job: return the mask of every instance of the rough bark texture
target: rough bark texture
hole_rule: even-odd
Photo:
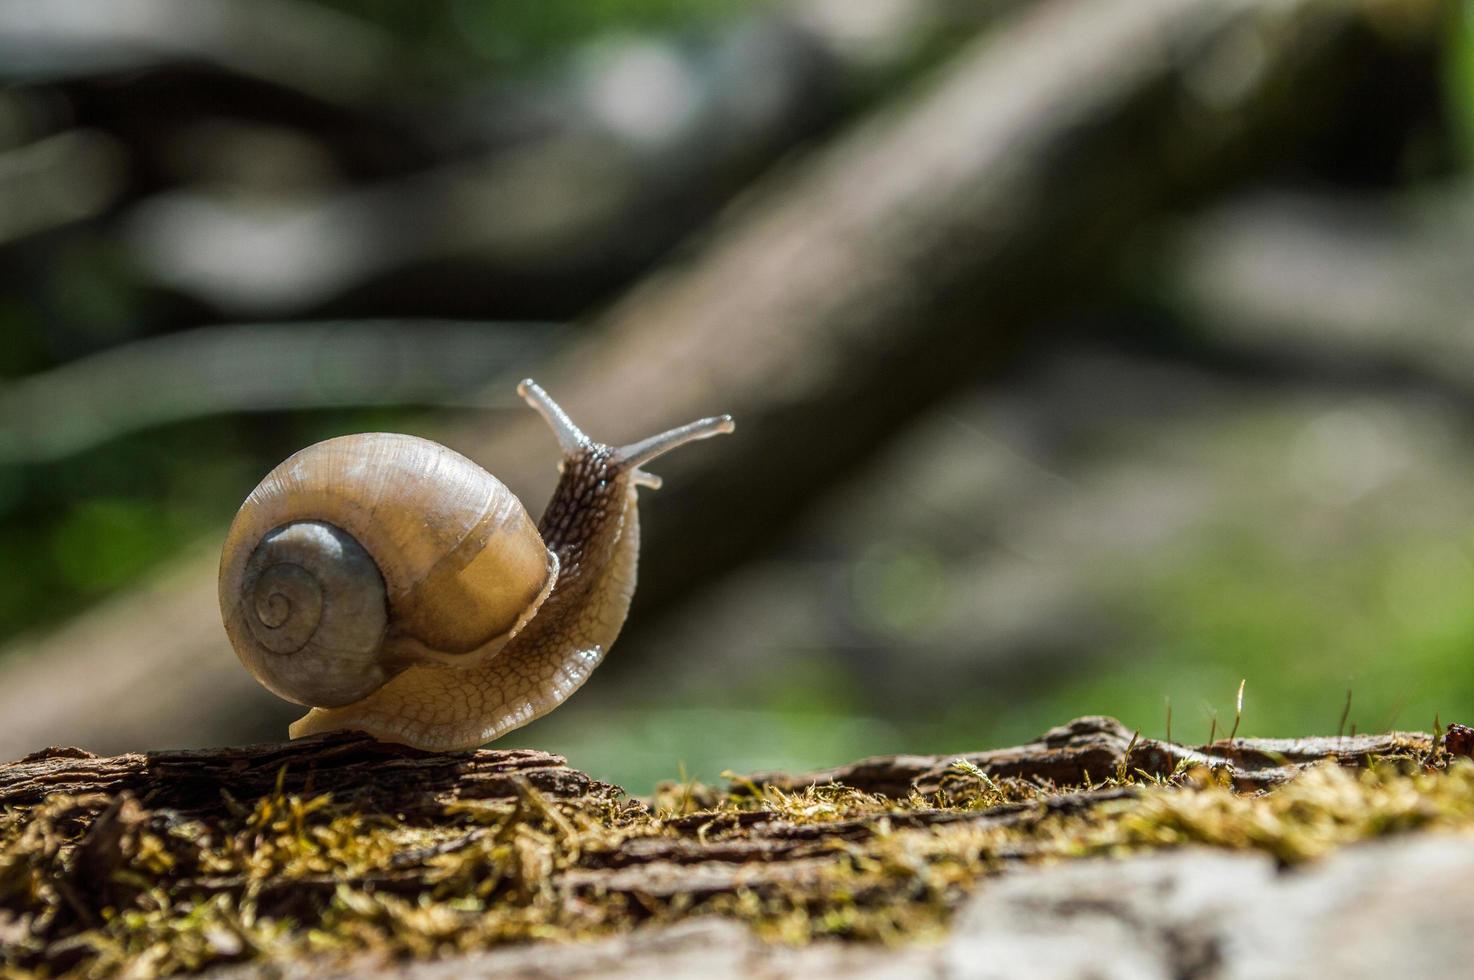
[[[999,363],[1032,325],[1088,288],[1093,270],[1109,269],[1123,241],[1176,206],[1199,201],[1282,158],[1344,111],[1348,87],[1392,58],[1427,57],[1438,21],[1435,3],[1399,4],[1397,39],[1377,26],[1390,5],[1333,0],[1142,0],[1123,6],[1066,1],[1040,4],[957,55],[943,71],[797,164],[764,180],[692,253],[592,323],[587,340],[537,374],[576,418],[609,420],[592,434],[615,442],[713,411],[730,411],[740,420],[737,438],[673,462],[653,513],[640,572],[646,610],[778,534],[820,487],[835,480],[891,432],[963,381]],[[207,587],[216,564],[200,558],[155,593],[128,598],[55,639],[32,645],[30,663],[5,671],[0,699],[10,751],[42,741],[113,738],[115,747],[157,744],[205,730],[222,704],[251,697],[220,637]],[[554,478],[547,435],[531,416],[486,429],[445,433],[447,443],[483,462],[536,507]],[[111,686],[57,682],[95,672],[118,678]],[[1234,76],[1247,42],[1255,53],[1252,72]],[[106,664],[95,663],[94,636],[106,636]],[[184,699],[158,679],[169,677],[196,693]],[[107,728],[78,720],[107,715]],[[670,543],[700,539],[696,552]]]
[[[789,789],[834,783],[882,795],[903,796],[913,789],[932,793],[960,757],[995,778],[1014,777],[1066,786],[1103,782],[1127,773],[1166,778],[1187,765],[1223,766],[1239,789],[1263,788],[1284,782],[1308,766],[1328,760],[1354,767],[1373,757],[1415,757],[1427,754],[1434,747],[1431,735],[1403,732],[1291,739],[1242,738],[1221,740],[1198,748],[1139,736],[1113,718],[1089,715],[1047,732],[1036,741],[1022,746],[970,754],[942,756],[903,755],[866,759],[846,766],[804,774],[760,773],[750,777],[754,782]]]
[[[446,754],[422,752],[352,734],[333,734],[255,746],[98,756],[77,747],[50,747],[0,767],[0,807],[34,805],[50,794],[134,794],[143,804],[194,813],[225,808],[224,793],[244,800],[280,789],[290,793],[330,793],[353,805],[400,813],[467,799],[517,798],[521,783],[557,799],[612,798],[622,791],[566,766],[563,758],[534,750],[484,750]],[[1424,733],[1402,732],[1294,739],[1233,738],[1197,748],[1141,737],[1111,717],[1089,715],[1048,731],[1037,740],[1017,747],[946,756],[904,755],[869,758],[846,766],[809,773],[756,773],[737,780],[733,787],[773,787],[794,793],[810,786],[838,785],[890,798],[936,793],[961,758],[995,779],[1013,778],[1064,787],[1104,783],[1127,774],[1166,778],[1188,764],[1225,768],[1240,789],[1262,788],[1286,781],[1305,767],[1328,760],[1354,767],[1372,758],[1420,758],[1434,749],[1434,738]],[[829,822],[820,828],[765,827],[759,836],[784,841],[866,832],[863,825],[839,826]],[[630,855],[610,859],[608,867],[689,853],[681,847],[665,850],[666,841],[642,841]],[[1047,806],[1060,810],[1119,795],[1119,789],[1057,796]],[[1035,807],[1031,804],[989,809],[978,818],[990,820]],[[956,815],[920,813],[910,818],[913,825],[954,820]],[[753,825],[765,822],[761,812],[748,817]]]
[[[1139,738],[1112,719],[1087,716],[1021,746],[954,757],[890,756],[806,775],[768,774],[736,780],[727,795],[697,788],[660,812],[537,751],[425,754],[347,734],[236,748],[99,757],[75,748],[49,748],[0,768],[0,929],[8,963],[51,970],[220,964],[272,953],[246,923],[272,917],[326,934],[381,927],[395,937],[347,960],[316,958],[308,945],[282,958],[223,969],[234,976],[376,975],[405,970],[419,976],[815,976],[1266,977],[1326,972],[1347,976],[1457,974],[1474,950],[1461,918],[1474,898],[1474,842],[1427,832],[1393,841],[1357,843],[1382,834],[1474,827],[1474,780],[1458,757],[1474,740],[1458,725],[1441,741],[1420,733],[1300,739],[1236,739],[1196,748]],[[910,935],[809,926],[805,948],[770,945],[730,917],[769,927],[795,914],[820,920],[868,905],[892,922],[953,923],[940,943],[890,948]],[[285,861],[282,849],[306,838],[308,857],[343,843],[340,823],[349,813],[367,817],[347,837],[398,827],[442,832],[433,844],[404,844],[357,870],[323,871]],[[490,933],[451,957],[435,903],[472,901],[477,896],[538,914],[545,932]],[[1183,832],[1302,785],[1291,778],[1320,761],[1352,768],[1374,760],[1379,771],[1341,782],[1327,775],[1280,811],[1258,810],[1244,841]],[[172,906],[200,910],[118,958],[117,909],[165,915]],[[169,959],[197,916],[234,909],[243,917],[205,928],[194,959]],[[1285,829],[1303,805],[1352,824],[1373,807],[1366,832],[1325,836],[1318,815]],[[221,874],[204,855],[224,839],[226,852],[255,851],[242,873]],[[623,910],[583,933],[568,926],[601,906]],[[491,823],[461,822],[466,810],[506,803]],[[311,796],[331,792],[334,808],[313,824]],[[585,940],[479,950],[552,935]],[[840,944],[822,937],[835,934],[893,942]],[[917,921],[896,913],[912,904],[933,909]],[[1134,854],[1126,860],[1068,860],[1084,854]],[[440,959],[407,967],[389,954]],[[1225,851],[1173,845],[1216,841]],[[172,851],[175,864],[146,857]],[[37,895],[55,896],[39,913]]]
[[[533,750],[447,754],[430,753],[379,743],[352,733],[308,737],[294,742],[229,748],[138,753],[104,757],[71,747],[47,748],[0,768],[0,807],[39,804],[47,795],[132,794],[145,805],[189,813],[220,811],[227,806],[226,795],[246,801],[277,790],[300,794],[328,793],[355,806],[387,812],[414,812],[465,799],[515,799],[523,783],[554,798],[611,797],[620,791],[567,767],[562,758]]]

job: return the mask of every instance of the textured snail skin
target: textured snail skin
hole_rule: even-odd
[[[612,448],[592,443],[579,455],[564,460],[563,474],[538,528],[546,544],[558,558],[559,572],[555,588],[527,626],[498,654],[467,670],[433,666],[410,667],[363,700],[339,709],[315,709],[291,727],[292,737],[340,729],[362,730],[377,738],[433,751],[474,747],[531,721],[558,706],[586,681],[618,636],[635,589],[639,534],[635,470],[617,471],[611,463]]]

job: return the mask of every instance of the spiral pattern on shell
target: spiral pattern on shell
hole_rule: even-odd
[[[246,624],[258,644],[274,659],[273,672],[282,686],[290,687],[293,697],[314,705],[343,705],[359,699],[381,686],[391,674],[378,655],[388,621],[384,580],[373,558],[349,533],[323,521],[291,522],[264,535],[247,564],[242,605]]]
[[[266,568],[257,575],[251,588],[254,617],[249,620],[253,633],[261,644],[275,653],[293,653],[303,648],[316,632],[321,621],[324,600],[323,591],[316,578],[300,565],[281,563]]]

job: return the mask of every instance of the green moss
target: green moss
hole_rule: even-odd
[[[994,780],[972,766],[958,765],[937,791],[897,800],[832,785],[792,793],[746,784],[729,792],[691,783],[665,784],[648,805],[613,800],[550,801],[524,783],[516,800],[458,803],[427,819],[359,811],[328,798],[274,793],[206,817],[188,817],[102,797],[60,796],[0,815],[0,930],[5,968],[26,975],[186,972],[221,962],[362,954],[428,958],[515,942],[590,938],[700,915],[735,917],[776,942],[802,943],[821,936],[895,944],[938,936],[962,899],[1003,866],[1128,854],[1189,844],[1265,852],[1288,864],[1312,860],[1348,843],[1399,832],[1474,830],[1474,764],[1422,765],[1399,759],[1354,772],[1327,764],[1270,793],[1243,796],[1229,788],[1224,773],[1198,768],[1165,780],[1139,780],[1128,774],[1104,787],[1046,787],[1018,780]],[[643,888],[599,875],[629,873],[634,846],[742,846],[798,848],[769,859],[710,861],[730,882],[698,889]],[[1063,809],[1046,805],[1063,792],[1085,790],[1088,805]]]

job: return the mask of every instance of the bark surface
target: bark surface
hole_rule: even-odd
[[[1433,926],[1465,905],[1430,899],[1420,874],[1469,891],[1454,869],[1474,867],[1474,769],[1464,759],[1474,741],[1460,725],[1441,738],[1415,732],[1299,739],[1231,739],[1194,747],[1140,737],[1109,717],[1084,717],[1020,746],[956,756],[889,756],[811,774],[752,774],[723,789],[675,785],[642,802],[534,750],[424,753],[351,735],[314,736],[287,744],[100,757],[76,748],[49,748],[0,768],[0,927],[7,965],[48,971],[231,968],[252,975],[365,974],[397,970],[408,956],[425,975],[737,974],[756,968],[776,976],[874,975],[923,969],[945,976],[1007,976],[1025,961],[1053,976],[1076,976],[1098,955],[1124,958],[1108,976],[1235,976],[1293,974],[1314,952],[1286,923],[1300,920],[1306,935],[1332,934],[1361,901],[1380,907],[1376,889],[1419,894],[1410,905]],[[1435,967],[1468,950],[1453,928],[1417,960]],[[1363,960],[1386,965],[1398,951],[1361,939]],[[1464,838],[1422,832],[1403,842],[1361,843],[1418,830],[1460,830]],[[1389,942],[1405,942],[1406,915],[1394,917]],[[941,945],[887,949],[908,939],[942,940]],[[1307,869],[1284,881],[1274,868],[1288,864]]]

